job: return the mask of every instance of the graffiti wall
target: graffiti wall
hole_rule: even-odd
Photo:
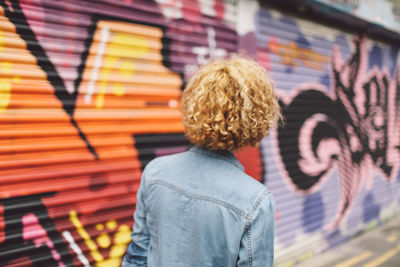
[[[0,0],[0,262],[0,266],[119,266],[130,238],[137,192],[143,167],[153,158],[187,150],[191,146],[184,136],[179,109],[181,92],[186,82],[200,65],[243,49],[268,70],[275,83],[286,119],[286,127],[278,129],[262,141],[260,147],[241,150],[237,156],[251,176],[267,185],[275,195],[277,206],[276,259],[278,263],[313,253],[342,241],[358,231],[383,222],[399,210],[400,84],[398,48],[326,27],[263,8],[255,1],[202,0],[110,1]]]
[[[253,7],[246,10],[244,16],[253,18],[252,23],[240,29],[240,46],[254,56],[268,71],[275,82],[286,121],[286,127],[280,128],[262,142],[265,170],[265,182],[274,194],[277,204],[277,221],[276,248],[277,260],[285,266],[293,265],[297,261],[308,258],[317,252],[344,241],[351,235],[382,223],[399,210],[400,198],[400,115],[400,77],[398,47],[371,40],[366,36],[351,34],[292,17],[260,6],[253,1]]]
[[[235,10],[231,4],[220,1],[199,2],[195,1],[68,1],[34,0],[2,1],[0,3],[0,179],[0,266],[119,266],[128,243],[133,222],[132,216],[142,169],[152,158],[186,150],[189,142],[184,138],[179,109],[179,99],[183,85],[200,63],[204,64],[213,58],[227,55],[236,48],[236,36],[232,23]]]

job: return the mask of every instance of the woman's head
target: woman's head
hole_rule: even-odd
[[[280,108],[273,92],[273,86],[264,69],[254,61],[240,57],[233,57],[229,59],[217,60],[201,68],[188,82],[182,96],[182,104],[183,122],[185,129],[185,133],[191,142],[209,150],[218,151],[234,151],[248,145],[257,145],[263,137],[267,135],[269,130],[273,125],[276,118],[281,117]]]

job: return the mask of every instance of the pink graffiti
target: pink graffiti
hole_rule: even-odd
[[[389,182],[394,181],[398,174],[400,165],[400,70],[396,70],[393,79],[387,69],[379,70],[377,65],[367,73],[367,56],[364,39],[356,39],[354,53],[346,62],[342,60],[338,47],[334,47],[331,60],[332,64],[331,75],[333,94],[327,94],[328,90],[320,84],[304,83],[296,89],[293,97],[283,97],[283,109],[287,116],[287,130],[278,130],[278,142],[286,180],[294,190],[307,194],[317,191],[327,178],[335,165],[338,167],[340,176],[340,203],[335,217],[331,223],[327,225],[327,229],[335,229],[348,214],[361,187],[364,183],[368,191],[371,187],[374,170],[380,171],[382,178]],[[296,147],[290,155],[288,148],[288,135],[297,135]],[[310,101],[314,101],[312,105],[306,104]]]
[[[54,260],[58,262],[58,267],[64,267],[66,266],[62,263],[60,254],[55,250],[54,245],[48,236],[46,230],[40,225],[37,217],[32,213],[30,213],[22,217],[23,231],[23,239],[26,241],[33,241],[34,245],[38,248],[44,245],[48,247],[50,250]]]
[[[258,63],[268,71],[272,70],[271,69],[271,64],[269,56],[269,54],[266,49],[258,49],[256,56],[257,60]]]
[[[396,178],[400,165],[400,152],[399,148],[400,142],[400,122],[398,115],[399,102],[396,103],[396,96],[399,84],[399,69],[395,73],[395,78],[391,79],[389,72],[385,67],[381,72],[376,65],[370,72],[366,74],[367,63],[365,41],[360,39],[359,50],[359,61],[353,60],[343,63],[338,47],[334,47],[332,59],[332,72],[335,82],[334,86],[337,97],[341,100],[350,116],[353,125],[347,125],[346,129],[349,139],[342,155],[339,160],[339,169],[342,176],[341,183],[341,200],[338,214],[330,226],[335,228],[350,209],[345,206],[347,202],[353,203],[363,180],[367,181],[367,187],[371,186],[372,175],[374,166],[381,172],[382,176],[390,182]],[[365,154],[360,163],[354,165],[353,154]],[[341,144],[346,144],[343,139]]]
[[[223,1],[221,0],[215,0],[215,2],[213,6],[214,10],[215,10],[216,18],[219,19],[223,19],[225,12],[225,5]]]
[[[183,18],[187,21],[196,24],[200,23],[206,18],[202,15],[214,17],[217,19],[222,20],[224,17],[226,8],[225,7],[225,2],[221,0],[204,1],[194,0],[155,0],[160,6],[163,15],[169,19],[178,19]]]

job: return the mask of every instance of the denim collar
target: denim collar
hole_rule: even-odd
[[[223,151],[221,152],[211,151],[196,145],[189,150],[192,152],[199,153],[207,156],[223,160],[233,165],[243,171],[244,171],[244,167],[242,165],[236,158],[233,153],[232,153],[228,151]]]

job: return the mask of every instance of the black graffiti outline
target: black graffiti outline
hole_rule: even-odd
[[[317,184],[321,183],[321,178],[325,176],[339,156],[345,157],[343,164],[351,164],[347,166],[340,166],[345,170],[357,172],[361,170],[364,158],[368,155],[372,158],[373,164],[381,170],[385,177],[389,177],[393,170],[389,164],[386,155],[388,148],[388,97],[391,79],[387,73],[369,71],[366,79],[361,79],[364,73],[360,73],[362,64],[366,64],[364,45],[365,37],[359,37],[354,39],[355,50],[350,58],[341,66],[336,66],[336,61],[332,59],[331,76],[333,81],[332,85],[335,95],[331,96],[320,90],[311,88],[304,88],[291,99],[290,103],[286,104],[280,101],[281,106],[286,119],[286,128],[278,128],[277,141],[281,160],[288,177],[294,185],[296,190],[305,193],[311,193]],[[305,122],[318,113],[327,117],[327,121],[319,122],[312,132],[311,145],[314,156],[318,159],[317,148],[322,140],[332,138],[337,140],[340,146],[340,151],[336,154],[332,154],[330,162],[325,169],[316,174],[311,175],[303,171],[298,161],[303,158],[300,152],[299,140],[300,132]],[[359,186],[360,181],[351,181],[351,177],[346,173],[340,173],[342,185],[341,190],[342,197],[339,211],[332,225],[334,228],[348,212],[355,197],[354,188]],[[385,93],[383,100],[379,98],[375,105],[382,108],[385,118],[384,125],[378,127],[368,120],[371,116],[372,105],[368,95],[372,82],[375,86],[377,95]],[[361,83],[363,92],[367,95],[367,100],[363,103],[366,111],[364,116],[361,115],[355,101],[356,94],[355,83]],[[383,133],[383,139],[377,141],[375,150],[369,147],[370,138],[369,133],[365,128],[366,123]],[[393,79],[397,85],[395,104],[395,112],[399,115],[400,105],[400,86],[399,71],[396,71]],[[348,81],[343,81],[341,75],[342,71],[348,71]],[[359,145],[352,145],[352,140],[356,140]],[[310,99],[316,101],[318,105],[311,104]],[[399,151],[400,146],[396,147]],[[349,155],[348,159],[345,155]]]
[[[53,255],[48,247],[44,245],[37,247],[30,241],[24,241],[23,236],[23,229],[22,216],[32,213],[38,218],[39,222],[46,232],[48,236],[54,245],[54,249],[58,252],[61,257],[61,261],[67,266],[73,266],[73,262],[67,246],[58,232],[54,224],[47,211],[42,199],[46,197],[51,197],[55,195],[55,192],[48,192],[46,193],[17,197],[13,197],[5,199],[0,199],[0,204],[3,205],[4,211],[3,215],[5,226],[4,230],[5,236],[5,240],[0,243],[0,266],[5,266],[10,262],[24,256],[29,256],[33,264],[37,267],[47,266],[52,267],[58,267],[58,263],[53,259]]]
[[[132,136],[135,142],[135,147],[138,152],[138,158],[141,164],[141,168],[143,172],[146,165],[153,159],[157,156],[155,150],[161,148],[180,147],[184,147],[188,149],[192,146],[188,140],[183,133],[170,133],[166,134],[137,134]]]
[[[76,80],[75,83],[74,91],[71,95],[67,90],[63,80],[41,45],[38,41],[35,34],[31,28],[23,11],[19,3],[19,0],[11,1],[12,11],[6,2],[6,0],[0,0],[0,4],[4,11],[5,15],[14,25],[16,29],[16,33],[20,36],[21,39],[25,41],[27,48],[37,61],[37,65],[46,73],[47,79],[53,87],[55,96],[61,101],[63,108],[68,115],[71,123],[75,128],[77,130],[80,137],[85,143],[87,148],[97,160],[98,156],[94,148],[90,143],[87,138],[78,125],[73,116],[76,105],[76,100],[78,95],[78,91],[76,85]]]
[[[82,81],[82,76],[86,66],[86,62],[90,51],[90,47],[93,41],[93,35],[97,28],[97,23],[101,20],[119,21],[151,26],[160,28],[162,31],[162,48],[161,52],[162,58],[162,64],[167,68],[181,77],[182,84],[181,91],[185,88],[185,84],[183,72],[172,71],[169,59],[170,49],[169,51],[171,40],[166,37],[167,26],[160,24],[147,22],[130,19],[120,18],[112,16],[93,13],[90,17],[92,22],[88,29],[88,36],[85,42],[83,51],[81,55],[81,59],[80,64],[77,69],[77,77],[74,82],[74,90],[72,94],[68,92],[62,78],[43,48],[37,39],[35,34],[31,28],[23,11],[20,5],[19,0],[11,1],[12,11],[5,0],[0,0],[0,6],[2,6],[6,17],[15,25],[17,34],[25,41],[28,49],[37,60],[38,65],[47,75],[47,79],[54,88],[55,95],[61,102],[63,108],[68,115],[71,123],[77,130],[80,138],[85,142],[87,148],[97,161],[99,158],[95,148],[89,141],[84,132],[82,131],[74,118],[74,113],[76,106],[76,101],[79,93],[78,89]]]

